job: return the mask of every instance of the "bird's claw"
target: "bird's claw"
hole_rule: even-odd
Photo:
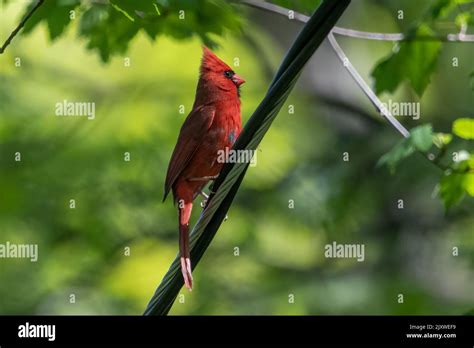
[[[200,204],[201,207],[204,208],[206,207],[209,196],[205,192],[201,191],[200,194],[205,198]]]
[[[205,192],[201,191],[200,194],[205,198],[200,204],[201,207],[204,208],[207,206],[208,198],[209,200],[209,194],[208,196]],[[228,220],[228,216],[226,213],[226,217],[225,215],[224,221],[227,221]],[[213,193],[212,190],[211,193]]]

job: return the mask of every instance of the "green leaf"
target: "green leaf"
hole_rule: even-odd
[[[324,1],[303,28],[287,53],[264,98],[248,121],[234,145],[234,150],[255,150],[258,146],[282,107],[295,84],[304,66],[329,33],[349,4],[351,0],[331,0]],[[194,268],[206,251],[225,217],[244,177],[249,163],[226,163],[213,185],[213,193],[208,200],[208,204],[191,233],[191,260]],[[164,315],[168,313],[183,284],[179,257],[176,257],[150,301],[144,315]]]
[[[377,164],[377,166],[387,165],[391,173],[394,173],[396,167],[400,161],[410,156],[416,151],[426,152],[430,149],[433,143],[433,133],[431,124],[426,124],[413,128],[410,132],[410,137],[402,139],[401,141],[388,152],[381,157]]]
[[[467,172],[465,174],[466,176],[464,182],[464,187],[466,191],[470,196],[474,196],[474,155],[470,154],[469,158],[459,163],[459,169]]]
[[[35,27],[43,21],[47,23],[50,39],[53,40],[57,39],[64,31],[71,21],[70,16],[70,11],[74,10],[80,3],[80,0],[47,0],[38,8],[34,14],[26,23],[24,27],[23,33],[26,34],[30,33]],[[26,9],[25,14],[29,12],[32,7],[36,5],[36,2],[32,2]]]
[[[395,172],[396,167],[400,161],[408,157],[415,152],[415,148],[407,139],[403,139],[388,152],[382,156],[379,160],[377,164],[378,167],[385,165],[387,166],[392,174]]]
[[[463,198],[465,194],[464,182],[465,178],[465,174],[453,173],[443,176],[440,182],[440,194],[444,204],[447,211],[452,207],[460,202]]]
[[[431,6],[430,11],[431,17],[432,19],[436,19],[440,17],[443,17],[452,7],[455,1],[451,0],[437,0]]]
[[[107,62],[112,54],[123,54],[127,51],[129,43],[138,32],[141,27],[128,19],[121,13],[111,6],[98,4],[89,8],[81,17],[81,21],[79,27],[79,35],[88,40],[87,49],[97,49],[103,62]]]
[[[464,181],[464,187],[466,191],[470,196],[474,197],[474,173],[467,173],[465,178]]]
[[[163,34],[178,39],[187,39],[197,35],[203,43],[211,47],[218,46],[212,36],[223,36],[227,30],[237,31],[241,28],[242,16],[237,15],[238,6],[224,0],[200,1],[178,0],[111,0],[108,2],[84,1],[82,5],[83,13],[80,17],[79,30],[79,35],[87,41],[87,48],[98,51],[103,62],[107,62],[111,55],[124,54],[138,32],[144,31],[152,41],[159,35]],[[82,2],[78,0],[46,0],[28,21],[25,26],[25,33],[31,32],[36,26],[44,21],[48,26],[51,39],[56,39],[63,34],[70,21],[70,11],[78,6]],[[178,15],[182,12],[185,18],[180,19]],[[28,5],[26,14],[33,5]]]
[[[473,169],[474,169],[474,155],[470,155],[470,157],[467,161],[467,164],[468,168]]]
[[[433,136],[433,143],[439,148],[443,148],[449,144],[452,140],[453,137],[452,134],[446,133],[435,133]]]
[[[411,130],[409,140],[418,151],[424,152],[428,151],[431,147],[433,143],[433,132],[431,124],[427,124],[417,127],[416,127]]]
[[[441,197],[447,210],[448,210],[455,205],[461,202],[466,193],[467,193],[474,198],[474,173],[470,172],[463,173],[459,173],[449,173],[444,175],[441,180],[440,185],[440,191]]]
[[[459,8],[460,5],[468,3],[472,3],[472,0],[437,0],[431,5],[430,10],[431,19],[433,20],[445,17],[452,11]]]
[[[405,41],[398,44],[398,50],[380,61],[373,70],[371,74],[375,81],[375,90],[378,95],[384,92],[393,93],[404,80],[408,81],[418,96],[422,96],[430,81],[430,75],[434,72],[442,44],[440,42],[428,41]],[[414,35],[433,35],[432,31],[426,25],[421,25]]]
[[[462,173],[457,172],[451,173],[446,173],[442,178],[440,184],[440,193],[446,209],[448,210],[455,205],[461,202],[466,192],[469,196],[474,197],[474,172],[471,171],[474,169],[474,156],[471,155],[468,159],[459,163],[457,169],[466,172]]]
[[[456,120],[455,120],[453,124],[453,133],[459,137],[465,139],[474,139],[474,119],[470,118],[461,118]]]
[[[456,26],[460,29],[464,27],[467,27],[471,20],[472,15],[471,14],[467,12],[463,12],[463,13],[458,14],[455,19]]]

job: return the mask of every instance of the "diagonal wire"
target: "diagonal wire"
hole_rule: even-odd
[[[268,130],[296,82],[304,66],[329,33],[349,4],[351,0],[324,0],[302,30],[286,55],[264,98],[251,117],[234,145],[234,150],[241,150],[254,151]],[[191,257],[193,268],[197,265],[213,238],[221,224],[236,194],[248,168],[248,163],[226,163],[214,184],[213,191],[208,201],[208,205],[201,215],[191,233]],[[151,299],[145,311],[144,315],[167,315],[183,284],[178,256],[173,262]]]

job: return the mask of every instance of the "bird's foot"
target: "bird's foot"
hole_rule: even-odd
[[[207,205],[208,200],[209,196],[205,192],[201,191],[200,193],[205,199],[201,202],[200,206],[203,208],[205,208]],[[228,220],[228,216],[226,213],[226,217],[225,215],[224,221],[227,221]],[[211,191],[210,193],[215,193]]]
[[[190,291],[192,291],[193,281],[192,273],[191,264],[190,258],[181,257],[181,269],[184,281],[186,288]]]
[[[201,191],[200,194],[205,198],[200,204],[201,207],[204,208],[206,207],[208,201],[209,195],[208,196],[205,192]]]

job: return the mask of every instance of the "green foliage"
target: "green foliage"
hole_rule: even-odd
[[[429,151],[433,143],[439,150],[438,158],[432,159],[437,163],[442,155],[447,152],[447,146],[453,141],[453,135],[446,133],[433,133],[431,125],[427,124],[412,129],[410,133],[410,137],[402,140],[387,153],[380,158],[378,165],[387,165],[392,174],[400,161],[410,156],[417,151],[425,154]],[[461,202],[466,193],[474,197],[474,156],[470,155],[466,150],[461,150],[459,155],[460,159],[451,164],[443,173],[440,183],[440,195],[446,209],[446,211]],[[453,133],[459,137],[466,139],[472,139],[474,131],[474,123],[472,119],[464,118],[456,120],[453,124]]]
[[[474,119],[470,118],[461,118],[456,120],[453,124],[453,128],[452,130],[454,134],[461,138],[470,140],[474,139]]]
[[[405,79],[410,85],[419,97],[421,97],[429,84],[431,76],[436,69],[437,63],[442,46],[441,42],[434,40],[427,40],[427,37],[434,36],[435,32],[432,28],[437,26],[438,21],[442,20],[446,22],[448,16],[454,12],[459,11],[463,4],[472,4],[471,0],[437,0],[431,4],[426,12],[422,14],[418,20],[412,25],[406,34],[408,40],[400,43],[396,43],[394,47],[394,51],[384,58],[376,65],[371,74],[375,81],[375,90],[378,95],[384,92],[393,93]],[[454,18],[454,22],[459,28],[468,25],[472,22],[474,6],[467,11],[458,12]],[[424,37],[424,40],[416,41],[416,37]]]
[[[408,81],[416,93],[421,97],[429,83],[431,74],[434,72],[440,51],[442,46],[440,42],[422,41],[407,41],[396,44],[396,50],[377,64],[371,74],[375,80],[375,90],[378,95],[384,92],[393,93],[404,80]],[[417,29],[413,35],[431,35],[433,31],[423,24]]]
[[[30,19],[26,23],[23,31],[24,35],[30,33],[37,25],[43,21],[45,21],[49,31],[50,40],[54,40],[61,36],[66,28],[71,23],[70,12],[80,5],[80,0],[47,0],[41,5]],[[36,4],[36,1],[32,1],[26,9],[25,14],[29,12]]]
[[[455,23],[459,30],[462,28],[466,27],[472,23],[473,17],[471,13],[465,12],[466,13],[461,13],[457,15],[455,19]]]
[[[432,126],[429,124],[424,125],[413,128],[410,133],[410,137],[403,139],[387,153],[381,157],[377,165],[379,166],[386,165],[390,170],[393,173],[400,161],[408,157],[417,151],[425,152],[429,150],[433,142],[433,133]]]
[[[119,11],[108,5],[94,5],[84,12],[81,18],[79,29],[79,35],[87,39],[87,49],[96,49],[99,53],[102,61],[107,62],[112,54],[124,54],[129,47],[129,43],[139,31],[140,27],[130,20]]]
[[[446,208],[448,209],[453,206],[460,202],[464,196],[465,192],[464,187],[464,175],[456,173],[451,174],[443,176],[440,182],[440,194]]]
[[[436,0],[431,6],[429,10],[430,15],[432,20],[435,20],[440,18],[444,18],[448,15],[454,10],[458,10],[462,4],[472,4],[472,0]],[[464,12],[464,14],[468,14],[468,12]]]
[[[453,172],[455,173],[448,173],[443,176],[440,182],[440,194],[446,209],[448,210],[457,204],[462,201],[466,193],[474,197],[474,172],[459,173]],[[474,170],[473,166],[470,170]]]
[[[319,6],[321,0],[300,0],[296,1],[292,0],[272,0],[271,3],[287,8],[287,9],[302,13],[309,14],[313,13],[315,9]]]
[[[441,149],[444,148],[451,142],[453,138],[452,134],[442,133],[435,133],[433,137],[433,142],[435,145],[436,146]]]
[[[455,5],[456,1],[454,0],[437,0],[432,4],[430,9],[429,12],[431,16],[432,19],[434,19],[445,16]]]
[[[47,0],[34,14],[25,27],[25,33],[29,33],[41,22],[46,22],[52,41],[60,36],[71,22],[70,15],[70,10],[76,10],[79,18],[79,35],[87,40],[87,49],[97,50],[103,62],[107,62],[111,55],[124,54],[137,34],[143,31],[151,40],[155,40],[159,35],[166,35],[178,39],[187,39],[194,36],[198,36],[204,44],[215,48],[217,44],[212,35],[222,36],[225,30],[239,30],[241,23],[241,18],[238,14],[237,7],[224,0],[191,1],[183,0],[142,0],[138,1],[126,0],[113,0],[108,3],[92,2],[82,2],[78,0]],[[32,5],[26,9],[27,13]]]
[[[465,174],[464,187],[466,191],[470,196],[474,197],[474,173],[472,172]],[[471,166],[470,169],[473,170],[474,170],[474,166]]]
[[[410,141],[414,148],[419,151],[424,152],[428,151],[431,148],[433,140],[432,141],[433,135],[433,130],[431,124],[426,124],[413,128],[410,133]]]

